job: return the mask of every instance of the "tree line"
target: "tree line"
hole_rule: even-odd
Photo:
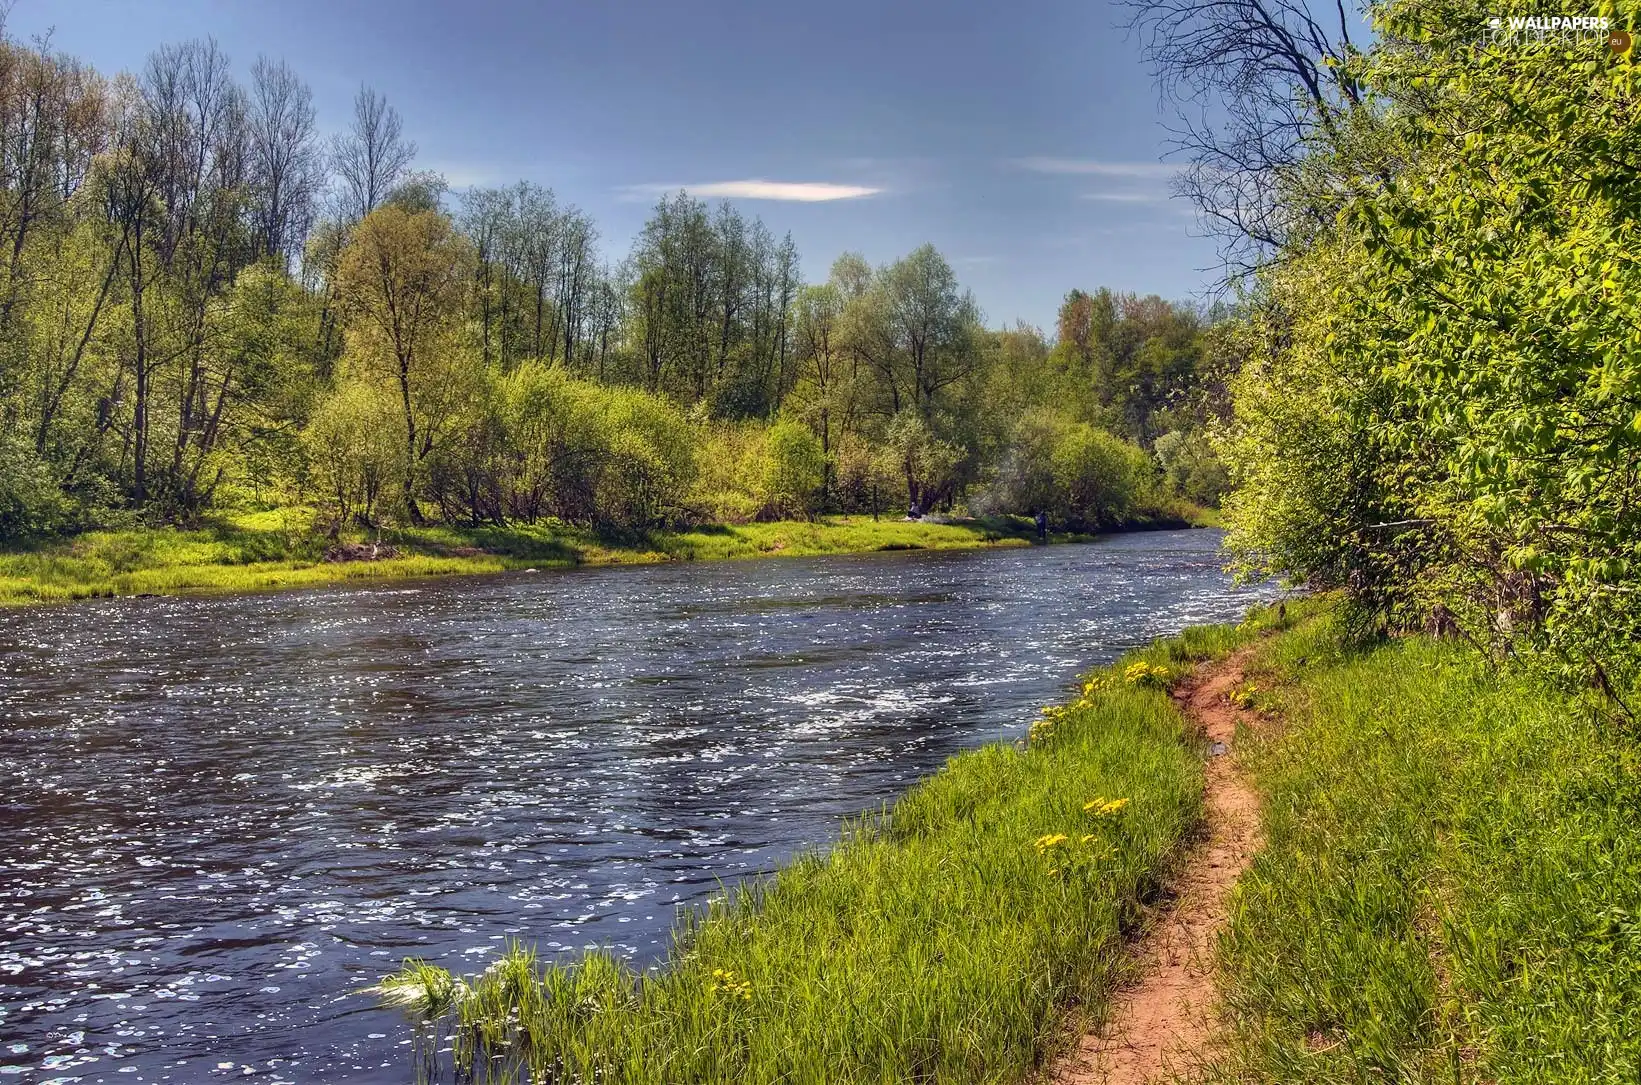
[[[344,131],[321,140],[311,90],[287,64],[259,57],[244,82],[211,39],[158,48],[139,72],[106,77],[69,55],[8,39],[0,44],[0,538],[12,539],[135,522],[192,522],[225,508],[310,505],[330,531],[433,519],[470,524],[549,520],[623,528],[847,511],[1046,511],[1066,526],[1095,527],[1157,512],[1175,499],[1216,501],[1225,478],[1204,434],[1218,412],[1227,341],[1215,312],[1107,291],[1068,294],[1052,339],[1032,327],[991,330],[947,259],[928,245],[882,267],[845,253],[823,283],[804,283],[794,242],[727,203],[712,206],[681,192],[662,198],[625,257],[609,259],[591,218],[534,182],[451,193],[440,175],[420,170],[401,116],[381,95],[362,87]]]

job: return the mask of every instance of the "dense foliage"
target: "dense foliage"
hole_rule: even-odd
[[[1233,546],[1249,567],[1348,588],[1362,627],[1456,630],[1492,652],[1527,653],[1621,697],[1616,670],[1631,671],[1640,630],[1641,340],[1635,308],[1641,274],[1632,249],[1641,197],[1641,127],[1634,65],[1602,36],[1490,36],[1483,16],[1466,5],[1398,0],[1375,9],[1378,42],[1349,63],[1361,103],[1314,130],[1308,157],[1286,179],[1290,231],[1262,275],[1240,332],[1249,361],[1236,382],[1236,418],[1223,443],[1239,491],[1229,507]]]
[[[534,183],[450,194],[439,175],[418,172],[398,114],[376,93],[361,90],[348,129],[322,144],[309,90],[287,66],[259,59],[243,86],[213,41],[160,48],[139,73],[108,79],[68,56],[4,40],[0,65],[0,541],[134,522],[193,524],[214,510],[312,506],[331,531],[439,521],[472,525],[553,521],[616,529],[843,512],[978,509],[1030,514],[1042,509],[1074,529],[1156,514],[1176,497],[1213,503],[1224,485],[1200,435],[1212,406],[1198,393],[1214,352],[1204,315],[1157,299],[1071,293],[1054,347],[1036,329],[991,332],[947,261],[928,245],[882,268],[845,254],[824,284],[803,284],[795,245],[727,204],[711,207],[682,193],[663,198],[622,263],[602,261],[594,223]]]

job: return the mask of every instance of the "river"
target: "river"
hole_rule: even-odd
[[[590,569],[243,596],[111,600],[0,614],[0,1082],[405,1081],[410,1030],[356,992],[411,955],[476,972],[512,937],[554,954],[607,945],[645,964],[660,957],[677,908],[834,836],[840,819],[880,805],[964,747],[1019,737],[1039,706],[1062,697],[1078,673],[1156,636],[1238,615],[1261,593],[1231,587],[1216,561],[1217,531],[1125,534],[1087,545]]]

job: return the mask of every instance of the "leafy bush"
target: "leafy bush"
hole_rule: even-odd
[[[1641,266],[1633,259],[1641,204],[1634,149],[1641,132],[1634,64],[1600,41],[1519,40],[1481,49],[1482,20],[1471,7],[1401,0],[1377,8],[1377,45],[1352,62],[1351,79],[1370,106],[1315,147],[1306,171],[1329,179],[1323,207],[1294,201],[1288,217],[1316,223],[1265,274],[1250,318],[1251,362],[1236,382],[1236,419],[1223,448],[1240,491],[1230,508],[1231,544],[1248,568],[1347,588],[1361,628],[1457,630],[1498,655],[1530,656],[1550,665],[1565,683],[1621,690],[1641,673],[1641,375]]]
[[[767,468],[767,430],[755,423],[721,423],[702,426],[699,437],[699,469],[689,502],[692,514],[705,523],[746,524],[763,515],[767,502],[764,485]]]
[[[32,449],[14,432],[0,432],[0,541],[10,541],[55,533],[66,529],[75,523],[77,510],[74,502],[61,490],[48,465],[37,457]]]
[[[356,382],[345,384],[318,405],[303,439],[311,476],[321,501],[329,506],[336,526],[351,522],[374,524],[384,495],[399,488],[404,459],[403,422],[396,405],[374,385]]]
[[[1056,442],[1051,458],[1056,500],[1051,509],[1061,521],[1078,528],[1121,524],[1152,496],[1152,464],[1142,449],[1110,433],[1081,423],[1067,427]]]
[[[1135,516],[1153,502],[1155,469],[1149,457],[1138,447],[1106,431],[1082,422],[1073,422],[1051,411],[1029,413],[1016,425],[995,486],[984,502],[987,507],[996,511],[1030,515],[1041,509],[1062,525],[1078,530],[1117,525]]]
[[[1171,493],[1205,506],[1218,506],[1230,486],[1226,468],[1215,452],[1206,433],[1200,430],[1172,430],[1157,438],[1153,450],[1162,472],[1164,484]]]
[[[598,434],[603,446],[592,464],[596,481],[590,518],[595,524],[623,529],[641,528],[662,522],[680,513],[696,471],[695,431],[678,407],[665,398],[637,390],[586,385],[582,407],[597,412],[595,416],[582,415],[581,423]]]
[[[820,442],[806,426],[792,421],[780,421],[769,429],[766,440],[763,486],[769,511],[777,517],[808,517],[815,511],[826,472],[826,460]]]

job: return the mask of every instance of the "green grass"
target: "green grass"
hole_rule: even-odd
[[[458,1066],[561,1083],[754,1083],[1017,1082],[1033,1072],[1064,1038],[1068,1006],[1097,1014],[1123,965],[1122,942],[1200,817],[1202,758],[1164,687],[1198,659],[1227,650],[1254,634],[1257,622],[1157,643],[1092,676],[1076,702],[1045,711],[1026,745],[993,745],[959,755],[885,811],[850,825],[832,850],[803,856],[771,879],[714,900],[706,911],[686,917],[665,967],[642,976],[606,954],[594,954],[573,965],[545,965],[519,946],[480,977],[461,980],[417,960],[377,991],[422,1021],[423,1051],[437,1049],[436,1031],[454,1040]]]
[[[1245,753],[1264,794],[1267,844],[1238,888],[1231,926],[1222,944],[1223,993],[1234,1028],[1215,1075],[1224,1080],[1271,1082],[1636,1082],[1641,1076],[1641,765],[1634,729],[1615,723],[1591,701],[1558,693],[1523,675],[1490,673],[1469,649],[1412,637],[1358,655],[1344,652],[1331,617],[1322,617],[1266,645],[1254,701],[1285,713],[1288,728]]]
[[[115,595],[264,590],[352,581],[498,572],[512,569],[823,554],[1029,545],[1033,535],[1028,521],[1006,518],[970,519],[941,523],[839,516],[811,522],[784,522],[710,527],[615,538],[560,524],[467,529],[440,526],[383,530],[378,538],[400,550],[400,557],[373,562],[325,563],[326,541],[312,530],[311,513],[299,508],[221,516],[194,529],[160,528],[97,532],[0,553],[0,606]],[[1053,541],[1078,541],[1082,536],[1055,535]]]

